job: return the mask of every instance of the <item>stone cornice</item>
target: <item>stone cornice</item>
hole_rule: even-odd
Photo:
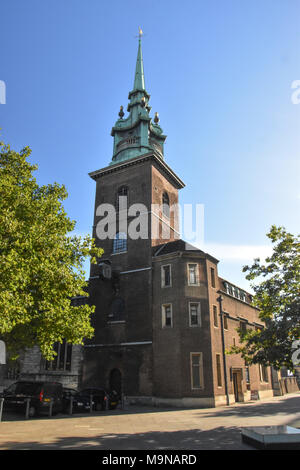
[[[143,163],[151,160],[158,165],[163,172],[171,179],[175,187],[178,189],[185,187],[185,185],[183,182],[163,160],[154,152],[150,152],[143,155],[117,163],[95,171],[89,173],[89,176],[96,181],[100,178],[107,175],[121,170],[125,168]]]

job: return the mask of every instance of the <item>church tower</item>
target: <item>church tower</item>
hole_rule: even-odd
[[[113,139],[113,150],[111,162],[106,167],[90,173],[90,177],[96,182],[96,189],[93,236],[96,240],[96,244],[104,249],[104,253],[98,265],[91,265],[89,288],[91,303],[97,307],[92,319],[95,332],[94,339],[86,344],[83,377],[83,384],[117,389],[128,395],[152,395],[152,333],[153,329],[152,314],[152,247],[179,239],[177,206],[178,202],[178,191],[185,185],[166,163],[164,159],[164,145],[166,138],[159,124],[158,112],[152,120],[150,114],[151,108],[149,104],[150,96],[146,90],[140,33],[133,88],[129,93],[128,114],[126,118],[122,105],[117,120],[111,131]]]

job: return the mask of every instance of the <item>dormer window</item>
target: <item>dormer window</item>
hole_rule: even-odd
[[[163,215],[169,218],[170,214],[170,203],[168,194],[165,192],[164,191],[162,198],[162,209]]]
[[[229,295],[233,295],[233,289],[231,285],[228,285],[228,293]]]
[[[245,292],[241,291],[240,292],[240,300],[243,300],[241,301],[246,302],[246,296]]]

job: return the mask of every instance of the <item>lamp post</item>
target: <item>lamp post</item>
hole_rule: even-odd
[[[226,405],[230,405],[228,390],[227,371],[226,359],[225,346],[224,325],[224,323],[223,318],[224,314],[222,306],[223,297],[221,295],[216,299],[219,303],[220,307],[220,320],[221,328],[222,348],[223,360],[224,376],[224,380],[226,399]]]

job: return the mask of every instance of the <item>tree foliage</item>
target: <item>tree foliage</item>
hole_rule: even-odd
[[[16,355],[23,349],[38,345],[43,356],[50,361],[53,357],[53,343],[65,340],[74,344],[82,344],[84,339],[92,337],[93,329],[89,319],[95,307],[87,305],[75,306],[71,305],[71,297],[78,295],[87,295],[85,277],[83,266],[86,257],[90,257],[91,262],[96,262],[96,258],[101,256],[103,250],[95,247],[94,240],[87,236],[83,238],[69,235],[74,229],[76,223],[68,218],[61,202],[68,198],[65,187],[56,183],[39,186],[32,174],[38,167],[27,162],[31,152],[27,146],[19,154],[0,142],[0,334],[12,356]]]
[[[253,265],[244,267],[242,271],[247,273],[246,278],[251,281],[256,281],[252,286],[255,294],[254,303],[260,310],[260,318],[265,324],[265,328],[261,330],[249,330],[240,333],[242,347],[235,348],[235,352],[240,352],[248,363],[260,363],[266,365],[273,365],[276,369],[284,365],[293,371],[295,363],[295,354],[294,345],[300,337],[300,245],[299,236],[294,236],[286,231],[284,227],[272,226],[267,236],[273,242],[273,252],[271,256],[265,259],[265,263],[261,263],[259,258],[255,259]]]

